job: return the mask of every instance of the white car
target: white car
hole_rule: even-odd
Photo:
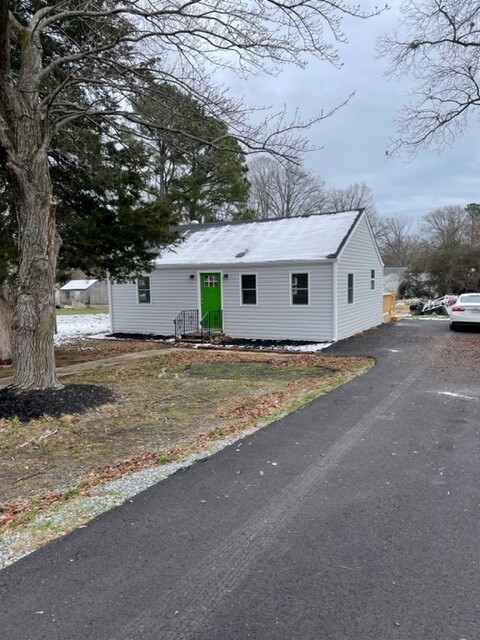
[[[476,327],[480,328],[480,293],[465,293],[460,295],[454,304],[450,309],[450,330],[456,330],[462,326],[469,327]]]

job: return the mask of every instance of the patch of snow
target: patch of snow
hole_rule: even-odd
[[[73,315],[57,315],[57,332],[54,338],[55,345],[59,345],[68,343],[82,337],[92,334],[106,333],[110,331],[110,318],[109,314],[77,314]]]
[[[334,343],[328,342],[326,343],[315,343],[299,345],[286,345],[266,346],[264,347],[256,345],[254,346],[250,345],[224,344],[196,343],[190,344],[189,342],[188,346],[194,349],[211,349],[234,350],[249,350],[259,351],[263,350],[274,351],[280,351],[301,352],[312,353],[320,351],[332,345]]]
[[[306,352],[311,353],[320,351],[332,345],[332,342],[328,342],[324,343],[315,343],[297,346],[289,346],[281,347],[282,350],[289,351]]]
[[[80,290],[85,290],[89,288],[98,281],[95,279],[86,279],[82,280],[71,280],[59,289],[63,291]]]
[[[349,211],[332,214],[325,214],[252,222],[215,225],[190,230],[185,234],[183,242],[169,247],[163,251],[156,261],[157,266],[176,265],[200,265],[260,263],[280,261],[292,261],[321,260],[337,253],[343,241],[347,236],[359,215],[359,211]]]

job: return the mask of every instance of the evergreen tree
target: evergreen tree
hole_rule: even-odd
[[[157,197],[166,197],[181,220],[198,220],[211,221],[236,218],[245,210],[249,192],[246,159],[238,141],[229,134],[227,125],[219,119],[207,115],[199,103],[172,85],[165,83],[159,85],[152,84],[148,93],[134,103],[135,110],[142,115],[144,122],[141,128],[144,136],[151,141],[152,186]]]

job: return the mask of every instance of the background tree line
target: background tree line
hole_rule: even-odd
[[[407,271],[400,293],[406,296],[432,296],[476,290],[480,290],[480,205],[473,203],[467,206],[451,205],[434,209],[421,219],[418,232],[412,232],[412,220],[406,216],[382,216],[377,212],[372,191],[368,185],[362,182],[348,185],[344,188],[330,188],[314,173],[301,166],[279,163],[270,158],[258,158],[249,164],[250,193],[247,212],[250,217],[261,219],[288,217],[313,213],[334,212],[362,208],[366,209],[385,267],[406,267]]]
[[[465,207],[458,205],[451,205],[435,209],[424,217],[420,225],[420,233],[414,236],[405,234],[404,239],[408,248],[404,264],[408,269],[400,293],[406,297],[419,296],[429,297],[451,293],[456,294],[468,291],[480,291],[480,204],[471,203]]]

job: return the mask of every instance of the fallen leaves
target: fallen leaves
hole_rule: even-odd
[[[221,412],[220,417],[227,419],[237,418],[258,420],[264,417],[275,409],[279,410],[284,406],[287,392],[278,392],[276,393],[267,394],[257,398],[250,399],[245,402]]]
[[[163,465],[187,458],[191,454],[207,450],[218,440],[238,437],[247,429],[263,424],[341,383],[340,375],[353,377],[360,361],[355,358],[336,358],[307,354],[246,353],[214,351],[177,350],[160,354],[156,353],[146,360],[122,363],[122,376],[116,377],[117,367],[107,367],[81,375],[91,377],[91,381],[108,379],[115,390],[117,403],[103,406],[80,417],[66,414],[57,420],[40,419],[18,427],[14,419],[1,422],[2,438],[0,442],[0,482],[11,498],[0,506],[0,531],[25,522],[36,513],[49,510],[55,505],[87,494],[93,486],[154,465]],[[242,380],[224,380],[215,376],[216,362],[222,372],[226,363],[262,363],[262,378],[250,380],[244,371]],[[193,375],[192,365],[207,364],[205,371],[211,373],[212,379]],[[277,375],[280,367],[290,368],[286,377]],[[55,488],[70,485],[70,489],[62,493]],[[277,374],[268,377],[268,368],[277,369]],[[276,462],[266,461],[276,467]]]

